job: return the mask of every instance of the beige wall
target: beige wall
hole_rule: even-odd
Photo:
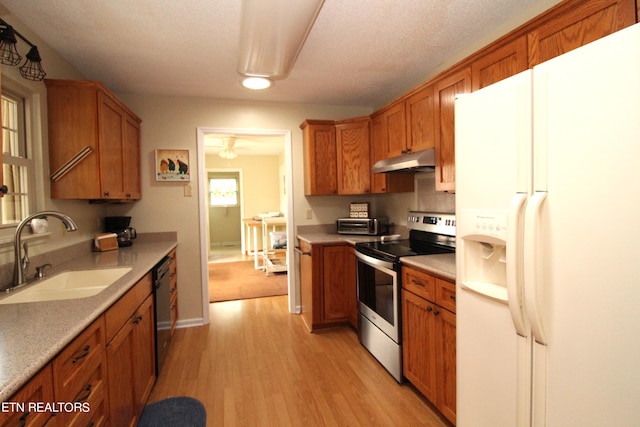
[[[336,119],[369,114],[372,110],[364,108],[268,103],[222,101],[202,98],[186,98],[121,94],[121,99],[142,119],[141,168],[143,196],[141,201],[130,205],[110,205],[105,208],[110,215],[131,214],[138,232],[178,231],[178,265],[180,290],[179,309],[181,321],[195,321],[203,316],[202,310],[201,281],[198,188],[197,176],[206,170],[206,166],[197,164],[197,149],[196,132],[197,128],[228,128],[290,130],[292,137],[294,219],[296,223],[319,223],[331,221],[348,209],[349,198],[342,199],[338,197],[308,199],[304,197],[302,135],[299,125],[306,118]],[[191,196],[185,196],[185,183],[154,182],[154,149],[168,147],[189,150],[192,175]],[[323,216],[314,216],[313,220],[304,220],[306,209],[311,208],[315,211],[317,206]]]
[[[99,205],[91,205],[82,201],[50,200],[49,180],[48,147],[46,89],[44,82],[31,82],[21,77],[17,66],[1,66],[1,70],[3,82],[35,94],[33,102],[34,120],[30,127],[33,141],[33,155],[35,159],[36,183],[44,192],[36,201],[33,211],[50,210],[58,210],[70,215],[78,223],[79,231],[72,233],[66,233],[61,223],[54,218],[49,221],[51,234],[46,239],[30,242],[30,255],[34,255],[83,241],[91,239],[94,233],[100,229],[99,221],[102,216],[103,207]],[[85,78],[71,66],[29,29],[10,15],[2,15],[2,19],[12,24],[14,28],[38,46],[44,68],[47,73],[47,78],[74,79]],[[13,263],[13,248],[12,244],[15,227],[0,228],[0,264]],[[27,45],[19,40],[17,49],[24,56],[28,50]]]

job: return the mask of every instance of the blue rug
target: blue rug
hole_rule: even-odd
[[[172,397],[148,405],[144,408],[138,427],[174,427],[178,426],[183,427],[206,427],[206,410],[203,404],[199,400],[189,397]]]

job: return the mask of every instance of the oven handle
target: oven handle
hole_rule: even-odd
[[[378,259],[361,253],[356,250],[355,254],[358,259],[364,263],[374,267],[382,268],[394,271],[394,263]]]

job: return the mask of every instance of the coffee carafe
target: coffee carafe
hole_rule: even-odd
[[[118,247],[125,247],[133,245],[133,239],[137,238],[137,233],[134,227],[130,227],[131,217],[127,216],[115,216],[111,217],[105,217],[105,231],[117,234]]]

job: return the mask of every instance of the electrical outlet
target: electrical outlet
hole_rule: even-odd
[[[188,184],[184,186],[184,197],[192,197],[192,186],[189,184]]]
[[[308,208],[306,211],[306,219],[312,219],[313,215],[312,214],[312,209]]]

